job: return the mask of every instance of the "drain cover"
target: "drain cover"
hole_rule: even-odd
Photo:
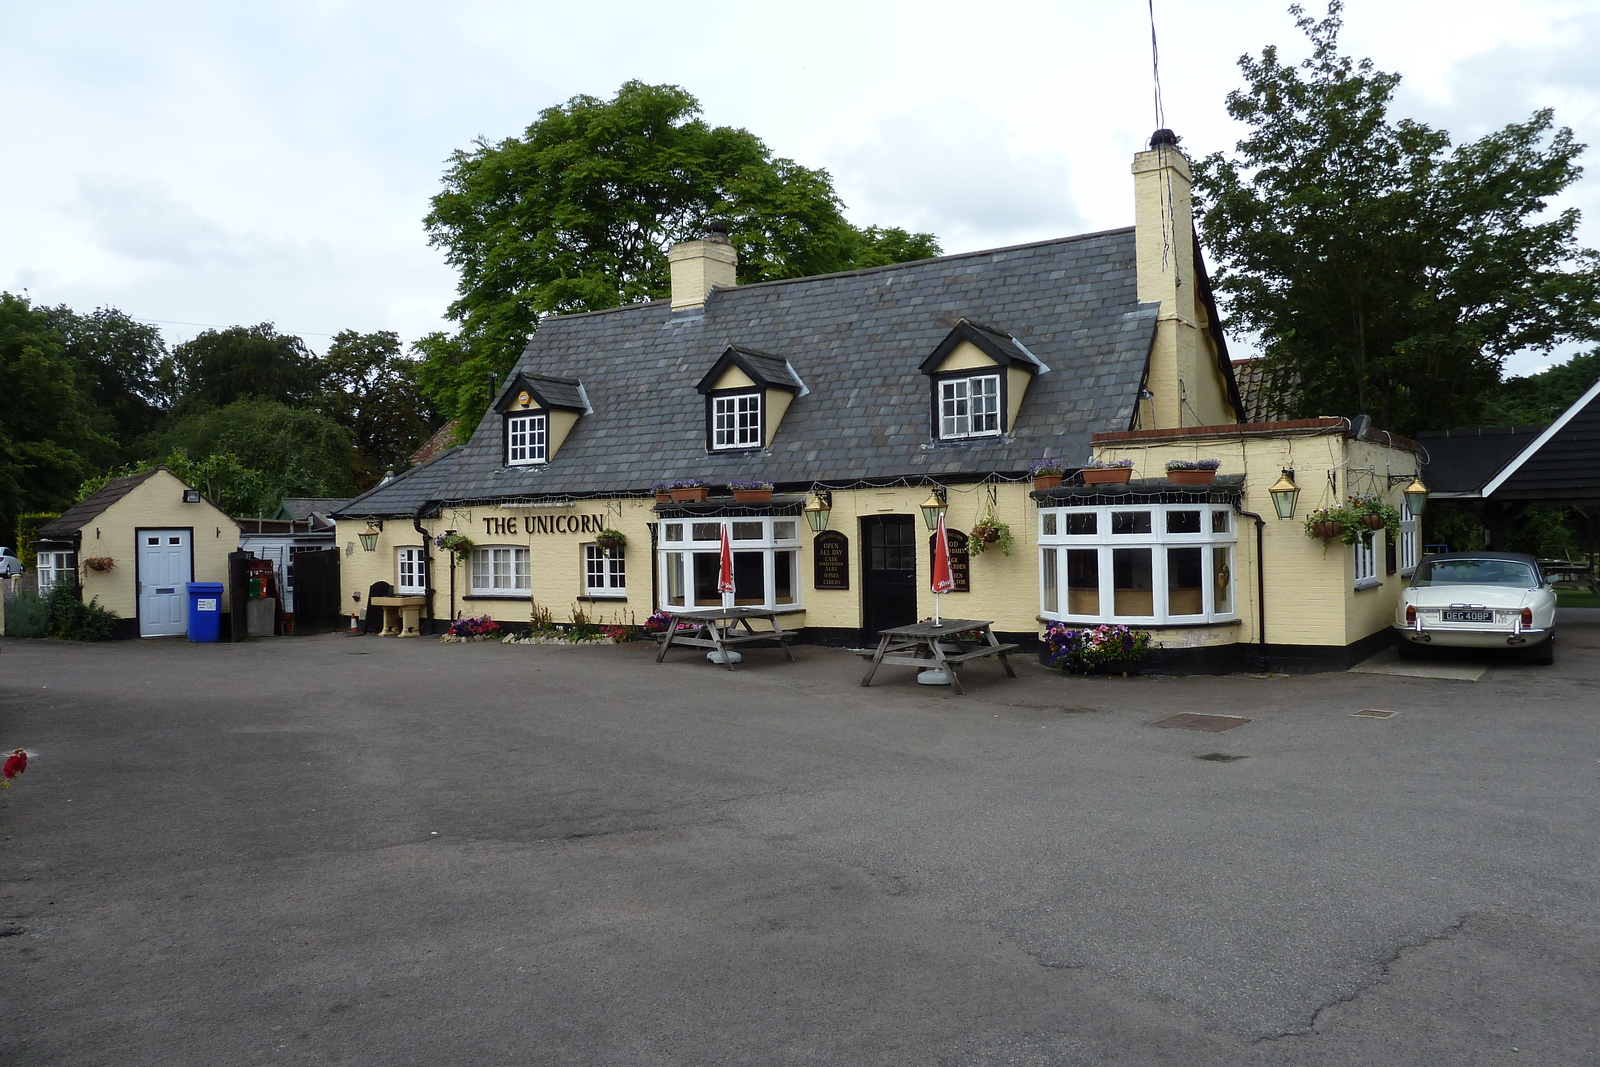
[[[1379,719],[1386,719],[1394,716],[1396,712],[1388,710],[1370,709],[1363,709],[1353,713],[1353,717],[1363,717]]]
[[[1253,721],[1243,716],[1182,713],[1154,723],[1156,727],[1183,729],[1211,732],[1222,732]]]

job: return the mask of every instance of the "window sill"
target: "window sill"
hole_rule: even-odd
[[[1358,592],[1379,588],[1383,585],[1383,580],[1374,578],[1356,582],[1353,589]]]
[[[531,593],[499,594],[487,594],[479,593],[463,594],[459,599],[466,601],[475,600],[505,600],[528,601],[531,597]]]
[[[583,602],[608,602],[625,601],[629,598],[625,592],[615,592],[617,593],[595,594],[586,594],[576,597],[577,600]]]

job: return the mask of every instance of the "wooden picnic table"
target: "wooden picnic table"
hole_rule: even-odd
[[[878,667],[884,664],[913,667],[919,670],[939,669],[946,673],[955,693],[965,695],[955,667],[970,660],[996,655],[1010,677],[1017,677],[1006,655],[1019,648],[1017,644],[1002,644],[993,632],[991,621],[949,619],[937,623],[928,621],[882,630],[879,645],[872,655],[871,662],[860,684],[868,687]]]
[[[661,640],[656,662],[663,662],[668,651],[673,645],[713,649],[720,654],[721,661],[731,672],[734,667],[729,651],[739,646],[774,641],[782,648],[790,662],[796,660],[789,645],[798,632],[783,630],[779,612],[764,608],[734,607],[721,609],[665,610],[672,620]],[[764,620],[771,626],[771,630],[757,630],[751,626],[752,620]],[[691,624],[692,628],[680,629],[680,621]],[[737,630],[742,623],[744,632]]]

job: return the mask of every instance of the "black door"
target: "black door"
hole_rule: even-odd
[[[334,549],[293,553],[295,610],[295,630],[297,634],[323,632],[340,627],[342,621],[340,600],[339,551]]]
[[[913,623],[917,620],[916,551],[917,536],[913,516],[887,515],[861,519],[861,542],[863,546],[863,622],[866,639],[875,642],[883,628]]]

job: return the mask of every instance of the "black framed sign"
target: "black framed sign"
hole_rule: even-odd
[[[849,541],[845,534],[835,531],[825,531],[815,536],[813,543],[813,555],[814,565],[813,588],[820,590],[849,590]]]
[[[953,592],[970,592],[970,557],[968,549],[968,535],[960,530],[947,530],[947,540],[950,551],[950,559],[951,571],[954,584]],[[936,534],[929,537],[929,560],[933,558]]]

